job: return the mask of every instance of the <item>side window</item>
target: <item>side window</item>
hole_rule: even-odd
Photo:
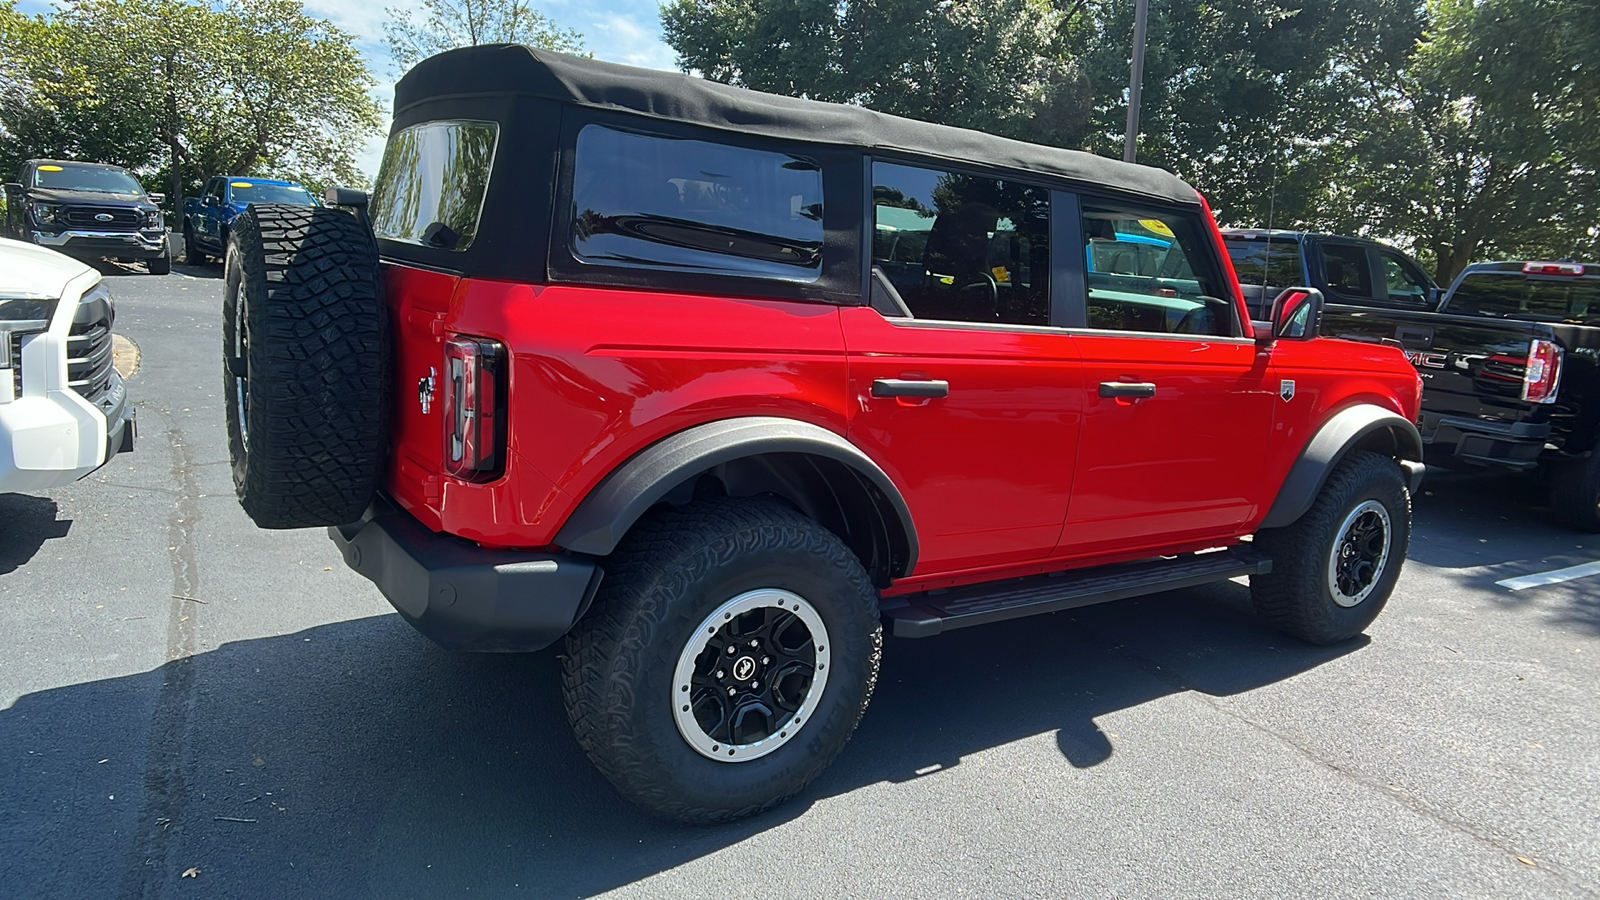
[[[1293,241],[1256,239],[1228,238],[1225,243],[1240,282],[1247,285],[1262,285],[1268,288],[1284,288],[1301,285],[1305,282],[1301,264],[1299,244]]]
[[[1415,265],[1400,255],[1391,251],[1379,250],[1378,255],[1386,284],[1387,300],[1412,306],[1425,307],[1430,305],[1431,282]]]
[[[1145,209],[1083,198],[1082,211],[1087,289],[1087,323],[1090,328],[1125,331],[1226,336],[1234,334],[1234,307],[1231,286],[1224,285],[1214,266],[1203,262],[1208,256],[1208,233],[1195,214]]]
[[[811,282],[821,275],[823,242],[823,179],[820,164],[800,156],[696,140],[633,133],[599,125],[587,125],[579,132],[574,163],[572,253],[581,261],[617,266],[642,267]]]
[[[1050,261],[1049,190],[992,178],[875,161],[873,165],[873,264],[874,306],[887,315],[900,308],[919,319],[1048,326]]]
[[[1324,243],[1320,245],[1320,254],[1325,281],[1332,291],[1344,296],[1354,298],[1375,299],[1370,268],[1365,247],[1358,245]]]
[[[213,177],[208,183],[206,194],[221,201],[223,192],[222,189],[223,181],[219,178]]]

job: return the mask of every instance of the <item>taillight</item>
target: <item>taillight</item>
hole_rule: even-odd
[[[444,347],[443,423],[444,427],[444,468],[448,474],[468,480],[483,481],[496,477],[503,471],[504,429],[505,365],[503,348],[498,342],[468,337],[457,337],[446,341]]]
[[[1523,382],[1522,400],[1540,403],[1551,403],[1556,401],[1562,349],[1552,341],[1534,338],[1530,345]]]

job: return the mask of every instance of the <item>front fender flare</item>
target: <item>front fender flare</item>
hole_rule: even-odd
[[[1309,510],[1329,475],[1347,453],[1378,432],[1385,431],[1394,439],[1392,453],[1406,470],[1409,487],[1414,491],[1421,480],[1423,444],[1419,431],[1413,423],[1385,408],[1371,404],[1360,404],[1342,409],[1326,421],[1306,445],[1285,479],[1272,506],[1258,528],[1274,528],[1289,525]]]
[[[740,417],[701,424],[669,436],[642,450],[605,477],[577,506],[555,537],[554,544],[571,551],[601,556],[610,554],[636,521],[680,484],[716,466],[745,457],[775,453],[807,454],[831,459],[843,464],[877,488],[893,509],[904,532],[909,555],[902,568],[906,574],[914,569],[919,548],[909,508],[894,482],[872,459],[844,438],[821,427],[798,420],[778,417]]]

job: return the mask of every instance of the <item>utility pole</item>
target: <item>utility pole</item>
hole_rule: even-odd
[[[1136,0],[1136,8],[1129,93],[1129,105],[1125,139],[1124,160],[1128,162],[1135,161],[1140,109],[1147,26],[1148,0]]]

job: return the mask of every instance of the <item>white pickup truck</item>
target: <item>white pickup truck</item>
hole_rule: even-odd
[[[117,453],[131,451],[135,435],[134,411],[122,380],[113,363],[113,300],[96,269],[52,250],[0,238],[0,491],[32,491],[70,483],[97,469]]]

